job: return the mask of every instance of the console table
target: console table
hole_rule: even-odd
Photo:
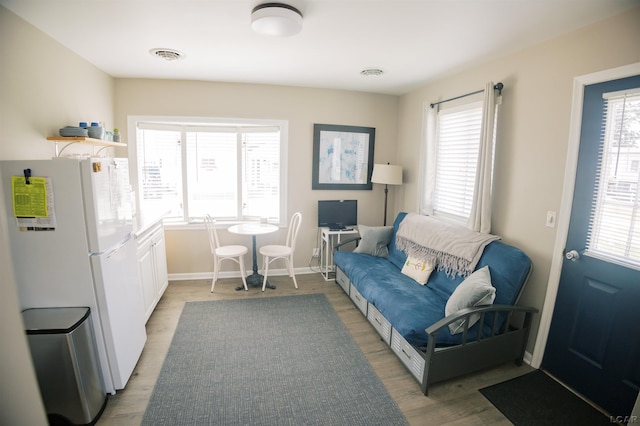
[[[350,228],[343,230],[332,230],[327,227],[321,227],[321,243],[319,255],[320,259],[320,271],[325,281],[335,280],[335,269],[333,259],[333,250],[335,245],[340,244],[345,235],[348,239],[358,236],[358,231],[356,227]]]

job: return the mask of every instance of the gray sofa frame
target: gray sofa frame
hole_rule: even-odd
[[[421,385],[422,392],[426,395],[431,384],[513,361],[518,365],[522,365],[531,326],[532,317],[538,310],[532,307],[525,307],[505,305],[492,305],[464,310],[444,318],[426,329],[430,338],[427,348],[419,353],[423,354],[426,366]],[[498,313],[507,312],[507,318],[500,330],[495,328],[495,320],[492,325],[492,333],[486,337],[481,335],[471,342],[466,339],[467,328],[465,327],[462,343],[454,346],[438,348],[435,344],[435,336],[440,329],[459,319],[468,317],[476,313],[481,314],[480,331],[486,314],[490,312]],[[521,326],[514,326],[512,322],[515,316],[523,317]]]

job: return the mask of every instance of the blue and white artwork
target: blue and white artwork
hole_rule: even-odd
[[[318,182],[321,184],[366,184],[368,172],[369,133],[357,133],[333,131],[321,131],[318,158],[319,165],[318,174]]]

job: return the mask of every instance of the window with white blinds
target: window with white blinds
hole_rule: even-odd
[[[243,217],[279,217],[278,207],[280,196],[280,164],[279,159],[280,155],[279,132],[277,128],[255,128],[242,131],[242,151],[244,168],[243,175]]]
[[[140,209],[143,214],[146,210],[150,213],[155,211],[159,212],[166,211],[170,217],[180,217],[182,213],[182,177],[181,142],[181,129],[174,126],[159,126],[155,128],[138,128],[136,139],[138,195],[140,200]]]
[[[596,177],[597,181],[588,232],[586,253],[597,257],[601,257],[640,269],[640,112],[640,89],[630,91],[604,94],[605,110],[600,155]]]
[[[480,136],[482,120],[482,101],[477,101],[455,107],[439,110],[437,116],[437,123],[436,138],[437,142],[435,184],[432,203],[434,216],[441,216],[465,223],[469,217],[473,201],[480,142]]]
[[[157,122],[137,122],[136,155],[140,210],[170,211],[167,218],[179,222],[198,222],[204,215],[209,214],[219,220],[235,221],[268,217],[270,222],[280,223],[283,203],[283,175],[282,170],[283,122],[270,125],[245,123],[236,126],[227,124],[169,124]]]
[[[192,129],[186,128],[186,178],[188,219],[201,218],[208,214],[219,220],[234,219],[239,216],[239,205],[240,191],[238,191],[237,178],[240,165],[238,161],[238,135],[235,129]]]

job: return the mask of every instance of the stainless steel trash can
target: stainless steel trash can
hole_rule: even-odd
[[[24,324],[44,405],[51,424],[74,424],[78,425],[93,424],[103,411],[107,401],[102,382],[93,333],[90,307],[72,307],[70,308],[39,308],[27,309],[22,312]]]

